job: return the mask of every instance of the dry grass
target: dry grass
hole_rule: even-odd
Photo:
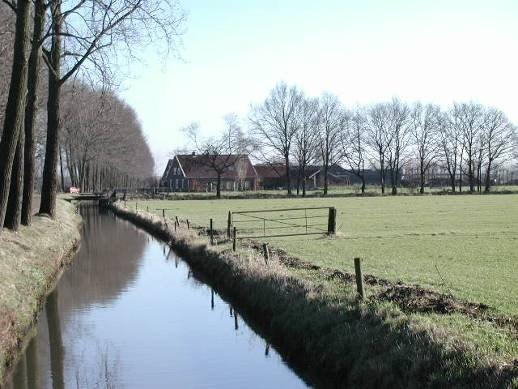
[[[32,227],[22,227],[17,233],[5,230],[0,234],[0,383],[12,363],[16,352],[22,345],[24,337],[31,327],[39,310],[45,296],[52,287],[69,254],[79,240],[79,226],[81,219],[75,212],[75,207],[63,201],[58,201],[57,214],[55,220],[42,216],[34,216]]]

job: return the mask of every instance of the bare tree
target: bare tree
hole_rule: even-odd
[[[339,139],[343,118],[343,108],[340,102],[336,96],[325,93],[319,100],[318,122],[319,126],[319,140],[318,140],[322,162],[324,173],[324,195],[328,194],[328,175],[329,167],[338,160],[339,152]]]
[[[303,93],[295,86],[289,87],[286,83],[282,82],[275,86],[268,97],[262,104],[252,107],[250,115],[250,120],[252,133],[258,145],[274,159],[278,158],[282,158],[284,162],[286,170],[286,183],[288,194],[291,196],[290,158],[295,135],[298,129],[297,112],[303,99]]]
[[[118,98],[114,93],[107,89],[99,90],[83,84],[77,82],[66,86],[62,95],[62,112],[63,134],[60,145],[63,170],[63,185],[68,178],[73,186],[77,186],[86,191],[91,190],[102,190],[108,188],[133,188],[142,184],[153,174],[154,162],[140,125],[133,110]]]
[[[240,126],[236,115],[231,114],[224,117],[226,125],[225,129],[220,137],[203,140],[200,139],[199,130],[199,124],[193,123],[184,128],[183,131],[189,138],[199,154],[196,158],[196,162],[214,171],[217,179],[216,188],[216,194],[217,198],[221,198],[221,186],[222,176],[231,169],[236,170],[238,178],[242,179],[244,166],[242,162],[243,155],[249,153],[251,144],[245,136]]]
[[[32,42],[29,60],[28,77],[28,86],[27,103],[25,111],[24,136],[25,136],[24,151],[23,190],[21,212],[21,223],[27,226],[30,225],[32,217],[32,200],[34,187],[35,173],[35,120],[38,107],[38,101],[37,97],[40,81],[39,83],[42,38],[46,15],[46,5],[44,0],[34,0],[34,8]]]
[[[12,66],[12,61],[14,37],[15,23],[14,13],[12,11],[6,4],[0,2],[0,138],[2,133],[2,129],[1,125],[3,124],[6,105],[9,88],[9,83]]]
[[[462,130],[462,138],[463,150],[465,150],[466,156],[467,172],[470,192],[473,192],[475,188],[475,161],[479,139],[478,140],[483,122],[483,108],[480,104],[470,103],[463,103],[459,104],[455,103],[454,108],[459,116]]]
[[[109,55],[115,55],[122,45],[126,52],[133,54],[136,47],[140,47],[147,42],[163,42],[167,49],[171,48],[178,33],[178,29],[184,15],[177,12],[176,2],[165,0],[115,0],[108,3],[98,0],[87,2],[79,0],[77,2],[64,4],[59,1],[52,1],[50,6],[51,16],[51,29],[47,34],[51,39],[50,50],[44,49],[44,58],[49,70],[49,91],[47,107],[47,136],[40,212],[54,215],[57,189],[56,172],[59,150],[60,116],[60,98],[62,85],[81,69],[85,71],[97,71],[106,79],[110,60]],[[68,6],[65,10],[63,5]]]
[[[444,113],[439,116],[438,129],[439,133],[440,153],[441,165],[448,173],[451,188],[452,192],[456,192],[456,184],[457,174],[460,169],[462,154],[462,137],[460,119],[455,109],[451,109],[448,113]]]
[[[318,153],[317,147],[319,138],[318,135],[318,100],[305,98],[300,105],[297,114],[299,124],[297,126],[298,130],[295,135],[294,154],[298,164],[297,193],[298,195],[300,183],[302,185],[302,196],[306,197],[306,170],[307,166],[316,160]]]
[[[367,128],[367,120],[365,114],[360,107],[355,110],[356,111],[345,114],[346,124],[341,134],[341,156],[350,171],[361,180],[361,193],[364,194],[366,186],[365,175],[365,166],[367,158],[367,146],[366,142]]]
[[[440,145],[438,141],[438,131],[440,107],[430,104],[424,106],[420,103],[416,103],[412,108],[410,114],[410,131],[417,161],[419,166],[420,188],[420,193],[423,194],[425,185],[425,177],[431,166],[436,160],[438,156],[438,149]]]
[[[491,176],[494,168],[500,163],[504,162],[512,157],[513,144],[512,140],[516,135],[516,127],[512,125],[504,113],[496,109],[492,108],[487,110],[484,115],[483,139],[485,140],[485,155],[487,163],[484,182],[485,192],[489,192],[491,185]]]
[[[396,195],[400,177],[400,172],[403,165],[405,154],[409,141],[409,109],[408,105],[402,102],[398,99],[394,99],[387,105],[390,117],[389,123],[390,123],[389,129],[391,142],[389,144],[387,148],[387,160],[391,177],[392,195]]]
[[[372,165],[376,167],[379,172],[381,191],[383,195],[385,192],[385,185],[387,166],[387,151],[391,144],[392,140],[392,134],[390,130],[390,124],[391,116],[389,108],[386,103],[379,103],[370,107],[367,111],[367,119],[366,123],[367,142],[369,146],[370,150],[373,154],[373,161]]]
[[[6,106],[2,136],[0,143],[0,231],[4,224],[12,178],[15,156],[18,155],[17,161],[23,163],[23,157],[17,150],[24,150],[20,147],[17,147],[19,142],[19,136],[23,129],[28,71],[28,55],[29,35],[30,25],[29,21],[30,11],[30,0],[19,0],[16,5],[16,20],[11,77],[8,98]],[[16,215],[11,214],[11,218],[7,222],[9,227],[16,228],[19,223]],[[20,172],[20,168],[23,169],[23,165],[16,163],[15,173]],[[12,7],[15,6],[9,1],[3,0]]]

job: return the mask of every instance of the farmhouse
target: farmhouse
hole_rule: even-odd
[[[284,164],[277,163],[275,164],[258,164],[254,166],[258,176],[258,188],[265,189],[281,189],[286,187],[286,168]],[[312,189],[324,186],[324,170],[322,166],[314,165],[309,165],[305,167],[306,185],[306,189]],[[332,164],[328,170],[328,179],[329,185],[350,185],[353,178],[351,173],[347,171],[337,164]],[[292,165],[290,168],[290,180],[293,187],[302,186],[302,177],[298,177],[300,173],[298,165]]]
[[[172,159],[169,160],[161,180],[161,186],[173,191],[198,192],[211,192],[216,190],[217,182],[217,170],[221,170],[221,189],[226,191],[247,190],[255,190],[257,183],[257,174],[248,156],[244,155],[220,155],[216,156],[198,155],[194,153],[186,155],[177,155]]]

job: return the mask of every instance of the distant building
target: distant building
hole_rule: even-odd
[[[258,188],[263,189],[286,189],[286,168],[284,164],[277,163],[275,164],[258,164],[254,165],[258,176]],[[306,189],[311,189],[323,187],[324,183],[324,167],[315,165],[309,165],[305,167],[306,185]],[[337,164],[332,164],[328,170],[328,181],[329,185],[350,185],[353,178],[351,173],[347,171]],[[296,165],[290,165],[290,179],[292,188],[296,188],[298,183],[302,187],[302,177],[299,177],[299,167]]]
[[[217,172],[207,164],[207,156],[203,155],[198,155],[194,154],[178,155],[169,160],[161,180],[161,186],[167,188],[172,191],[197,192],[211,192],[216,191],[217,183]],[[257,174],[248,156],[244,155],[222,155],[217,157],[216,162],[219,166],[229,165],[224,170],[221,176],[221,190],[226,191],[249,190],[256,190],[257,184]]]
[[[255,164],[254,167],[256,171],[258,179],[257,184],[258,189],[281,189],[285,187],[286,183],[286,170],[285,165],[281,164]]]

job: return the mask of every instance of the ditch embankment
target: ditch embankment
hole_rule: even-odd
[[[51,292],[66,266],[79,246],[81,217],[76,214],[75,206],[62,200],[58,200],[56,218],[52,219],[46,216],[34,215],[31,227],[22,226],[18,232],[4,230],[0,236],[0,387],[16,360],[17,356],[23,350],[27,336],[32,329],[47,295]]]
[[[440,321],[441,313],[457,319],[459,323],[482,329],[495,323],[473,314],[468,315],[461,309],[432,310],[430,316],[419,316],[419,310],[410,310],[398,299],[393,300],[381,292],[395,286],[365,277],[379,298],[358,299],[349,274],[330,274],[330,270],[305,266],[280,251],[272,250],[272,256],[267,263],[254,242],[243,242],[235,253],[222,234],[215,237],[219,244],[209,245],[205,230],[193,228],[146,212],[135,212],[116,202],[111,208],[115,213],[161,238],[182,255],[192,268],[201,274],[217,292],[228,297],[234,305],[254,322],[287,360],[316,378],[315,385],[325,387],[419,387],[518,387],[518,364],[512,353],[503,357],[498,352],[488,353],[474,342],[468,342],[463,334]],[[497,323],[503,338],[517,340],[513,321],[510,325]],[[468,312],[478,309],[470,306]]]

